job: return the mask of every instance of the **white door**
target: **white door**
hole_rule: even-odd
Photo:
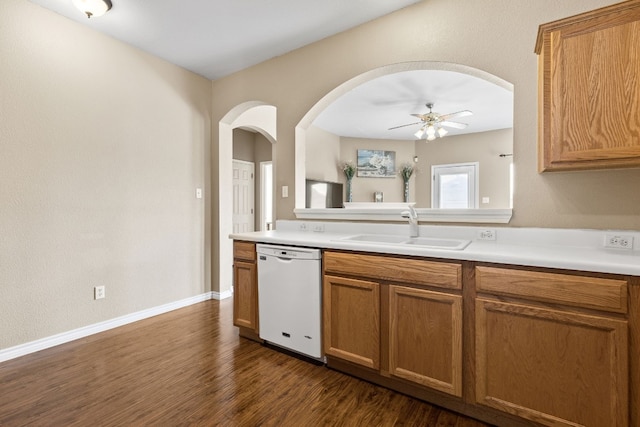
[[[233,160],[233,177],[232,181],[233,189],[233,232],[237,233],[254,231],[254,164],[255,163],[237,160]]]

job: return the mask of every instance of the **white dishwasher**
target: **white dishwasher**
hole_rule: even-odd
[[[320,250],[314,249],[258,244],[256,248],[258,259],[258,283],[259,337],[268,342],[289,349],[301,354],[320,360],[322,356],[321,337],[321,259]]]

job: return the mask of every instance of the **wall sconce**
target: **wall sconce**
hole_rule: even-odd
[[[73,4],[81,11],[86,14],[88,18],[101,16],[111,9],[112,5],[111,0],[72,0]]]

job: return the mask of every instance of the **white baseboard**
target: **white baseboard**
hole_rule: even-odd
[[[134,322],[161,314],[211,299],[221,300],[232,296],[232,292],[228,291],[221,294],[217,292],[209,292],[144,310],[119,317],[41,339],[5,349],[0,351],[0,362],[2,362],[52,347]]]
[[[217,292],[211,292],[212,297],[210,298],[212,299],[221,300],[232,297],[233,295],[232,289],[221,293]]]

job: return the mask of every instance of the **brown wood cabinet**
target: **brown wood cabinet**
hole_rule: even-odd
[[[456,396],[462,396],[462,296],[402,286],[390,285],[389,291],[389,374]]]
[[[627,283],[623,280],[480,266],[476,268],[476,283],[479,296],[476,301],[476,402],[548,426],[627,426],[629,418],[628,321],[617,313],[627,313],[626,299]],[[502,300],[490,294],[520,298],[530,301]],[[552,307],[538,302],[554,303]],[[578,310],[581,306],[591,310]]]
[[[521,427],[539,425],[555,426],[624,427],[638,425],[640,418],[640,309],[640,277],[463,261],[446,260],[332,250],[323,250],[323,344],[328,366],[498,426]],[[234,322],[243,337],[259,340],[258,295],[255,243],[236,241],[234,245]]]
[[[631,0],[540,26],[535,50],[539,55],[539,172],[552,171],[633,167],[640,167],[640,0]]]
[[[246,332],[258,334],[258,293],[257,276],[256,253],[255,244],[250,242],[234,241],[234,263],[233,267],[234,287],[234,304],[233,319],[234,325],[240,327],[242,332]]]
[[[462,298],[459,292],[461,288],[461,264],[399,257],[324,251],[324,339],[326,355],[336,357],[378,371],[383,375],[401,379],[458,397],[462,395]]]
[[[323,281],[324,343],[325,354],[338,357],[353,363],[377,370],[380,368],[380,295],[379,284],[371,281],[359,280],[330,275],[325,275]]]

